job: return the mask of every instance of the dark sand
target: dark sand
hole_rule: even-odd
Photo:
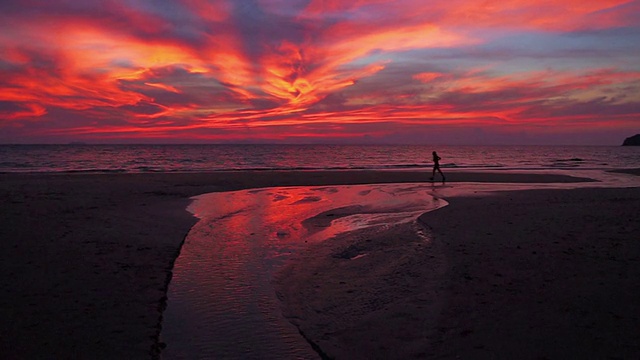
[[[579,189],[568,191],[535,191],[507,193],[486,199],[478,198],[453,199],[447,208],[422,216],[421,220],[431,228],[434,237],[444,248],[448,265],[443,285],[446,305],[439,318],[433,344],[427,353],[445,357],[460,355],[465,358],[556,359],[631,359],[640,357],[640,306],[638,299],[640,288],[640,188],[630,189]]]
[[[157,356],[161,316],[172,266],[185,235],[197,220],[184,210],[190,196],[208,192],[272,186],[344,184],[425,181],[430,174],[415,172],[281,172],[186,174],[99,174],[92,175],[0,174],[0,274],[0,353],[3,358],[152,358]],[[558,241],[566,247],[562,236],[581,234],[585,225],[613,238],[610,245],[626,271],[609,268],[610,258],[597,252],[587,278],[582,267],[575,272],[585,284],[578,289],[591,289],[592,273],[597,273],[608,288],[637,290],[625,283],[637,278],[637,244],[630,240],[638,238],[638,193],[637,189],[601,190],[556,191],[558,197],[572,200],[552,207],[535,201],[539,196],[513,194],[535,202],[518,201],[509,205],[506,197],[491,197],[494,206],[478,205],[479,215],[493,215],[492,231],[496,234],[527,234],[538,221],[556,232],[538,240],[547,244],[548,252],[562,247],[549,245],[547,240]],[[415,342],[413,353],[447,354],[449,344],[476,347],[475,339],[487,332],[480,328],[468,329],[449,311],[459,292],[459,272],[471,258],[459,255],[457,246],[447,237],[456,234],[485,234],[487,224],[475,221],[462,228],[470,214],[467,206],[458,207],[457,200],[450,206],[425,217],[437,240],[428,246],[420,244],[419,250],[447,255],[429,264],[437,269],[426,281],[410,272],[397,274],[408,282],[403,291],[419,289],[435,310],[429,309],[427,318],[450,319],[443,330],[429,330],[433,323],[423,324],[430,344],[427,348],[424,339]],[[607,309],[577,307],[576,318],[586,310],[596,327],[612,328],[610,310],[626,324],[637,317],[638,306],[627,308],[626,298],[616,292]],[[447,181],[502,182],[566,182],[572,179],[555,175],[447,173]],[[500,210],[511,209],[527,212],[527,222],[509,227],[506,219],[514,214]],[[478,311],[470,321],[484,326],[494,308],[473,307]],[[466,252],[491,259],[495,254],[483,245],[467,246]],[[582,247],[604,247],[590,233],[579,237]],[[372,283],[381,298],[394,297],[395,289]],[[398,327],[404,327],[410,339],[414,336],[413,324],[397,320]],[[389,259],[403,259],[404,245],[400,242]],[[367,331],[350,335],[360,342],[367,341]],[[578,333],[573,335],[577,342],[593,340]],[[565,261],[549,258],[545,263],[562,265]],[[580,255],[581,248],[576,244],[571,251]],[[339,349],[342,339],[336,338],[334,347]],[[506,345],[499,338],[489,344]],[[622,336],[621,349],[629,349]],[[433,244],[442,244],[442,249],[433,250]],[[451,306],[438,307],[445,299]],[[564,212],[549,213],[546,209],[557,209]],[[618,354],[609,348],[603,348],[606,353]],[[294,309],[293,300],[283,299]],[[410,261],[425,262],[407,255]],[[582,216],[572,219],[575,210]],[[452,279],[438,287],[442,279]],[[459,327],[465,336],[455,334]],[[530,240],[523,238],[521,248]],[[470,278],[482,278],[474,272]],[[415,295],[406,295],[409,302]],[[354,326],[363,326],[354,319]],[[513,255],[503,251],[501,256]],[[474,254],[481,249],[484,255]]]
[[[354,359],[635,359],[640,357],[640,306],[637,298],[640,288],[640,188],[623,189],[536,190],[500,193],[496,195],[447,199],[450,206],[422,215],[416,223],[347,234],[310,248],[299,261],[288,266],[277,279],[278,293],[284,304],[284,312],[309,340],[322,350],[327,358]],[[423,231],[432,240],[425,242],[414,234]],[[350,260],[359,253],[365,256]]]

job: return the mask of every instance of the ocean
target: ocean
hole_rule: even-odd
[[[604,146],[448,146],[408,145],[0,145],[0,173],[28,172],[87,173],[200,172],[244,170],[389,170],[431,168],[431,152],[436,150],[441,158],[441,168],[475,170],[555,170],[559,169],[602,170],[617,168],[640,168],[640,147]]]

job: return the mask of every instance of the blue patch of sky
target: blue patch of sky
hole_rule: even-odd
[[[396,53],[396,62],[402,63],[420,70],[416,72],[433,71],[438,68],[440,72],[459,73],[474,69],[485,68],[489,67],[504,59],[496,54],[483,54],[477,46],[462,46],[455,48],[440,48],[418,49],[410,50]]]
[[[488,46],[500,47],[513,49],[525,55],[534,56],[552,57],[556,54],[562,55],[565,50],[590,51],[596,54],[602,55],[624,53],[632,47],[638,48],[638,38],[640,31],[633,29],[610,29],[610,30],[583,32],[561,33],[544,32],[530,33],[520,33],[497,37],[488,44]]]
[[[118,58],[111,61],[109,65],[120,68],[124,68],[133,69],[138,67],[130,60],[130,59]]]
[[[23,67],[23,66],[20,65],[12,62],[9,62],[4,59],[0,59],[0,70],[15,71]]]
[[[547,70],[562,71],[581,71],[608,68],[619,68],[623,70],[637,71],[640,67],[640,45],[640,28],[620,28],[595,31],[566,33],[548,32],[524,32],[484,31],[473,34],[478,38],[487,40],[483,44],[444,48],[417,49],[390,53],[373,53],[365,58],[358,59],[351,64],[368,64],[376,60],[385,60],[404,64],[417,70],[421,68],[438,68],[445,72],[463,72],[469,69],[486,69],[497,74],[504,74],[543,71]]]
[[[479,53],[488,56],[495,54],[500,54],[504,56],[504,66],[501,65],[503,71],[507,72],[516,70],[547,69],[565,70],[574,69],[593,69],[619,67],[628,64],[628,60],[632,58],[636,59],[639,51],[637,44],[638,34],[637,30],[630,30],[613,29],[601,31],[562,33],[542,32],[530,33],[518,33],[495,37],[489,42],[478,47]]]
[[[138,0],[127,0],[123,1],[126,5],[143,13],[145,13],[162,18],[175,26],[181,25],[185,26],[189,24],[196,24],[202,21],[201,20],[200,16],[189,9],[184,7],[179,1],[158,1],[158,2]]]
[[[268,6],[265,7],[264,10],[270,13],[276,14],[280,16],[284,16],[294,18],[300,15],[300,14],[309,4],[310,0],[270,0]]]
[[[342,69],[360,68],[365,67],[371,64],[376,64],[388,62],[393,60],[398,57],[398,53],[384,52],[379,50],[375,50],[364,56],[356,59],[348,63],[342,65],[341,68]]]
[[[367,63],[374,59],[383,59],[405,63],[409,66],[422,63],[455,72],[471,69],[487,68],[495,72],[506,74],[548,70],[564,71],[569,70],[573,71],[617,67],[636,71],[640,66],[637,61],[640,50],[636,43],[640,33],[637,29],[612,29],[603,31],[564,33],[540,32],[534,33],[526,32],[510,33],[485,31],[476,35],[487,40],[484,44],[445,48],[415,49],[401,52],[373,54],[366,58],[360,59],[353,63]]]

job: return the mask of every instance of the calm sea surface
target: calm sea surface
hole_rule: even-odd
[[[479,146],[361,145],[0,145],[0,172],[185,172],[239,170],[309,170],[336,169],[419,169],[431,166],[431,152],[435,149],[442,158],[441,163],[444,168],[510,170],[573,169],[587,170],[640,167],[640,147],[597,146]]]

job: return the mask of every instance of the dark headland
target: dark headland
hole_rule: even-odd
[[[626,138],[623,143],[622,146],[640,146],[640,134],[636,134],[636,135]]]

